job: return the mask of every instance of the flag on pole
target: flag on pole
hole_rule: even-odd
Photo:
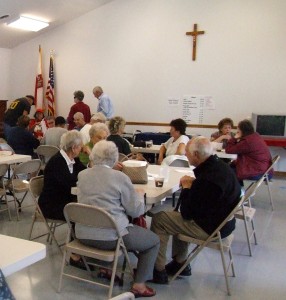
[[[35,87],[35,91],[34,96],[35,100],[34,102],[36,109],[41,109],[45,110],[44,105],[44,95],[43,86],[42,67],[42,52],[40,44],[39,46],[38,67],[36,78]]]
[[[49,78],[47,87],[46,96],[48,107],[48,115],[50,116],[54,116],[56,112],[55,107],[55,100],[54,81],[54,77],[53,58],[53,54],[51,51],[50,57],[49,76]]]

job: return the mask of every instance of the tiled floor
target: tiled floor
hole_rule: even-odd
[[[227,296],[219,252],[209,249],[205,249],[192,264],[194,274],[188,278],[181,278],[168,285],[152,285],[157,291],[157,295],[151,299],[164,299],[168,300],[179,299],[241,299],[286,299],[286,240],[285,236],[286,220],[286,179],[278,178],[271,183],[273,194],[275,210],[271,212],[266,186],[262,184],[255,197],[254,203],[257,210],[255,217],[258,240],[258,245],[253,247],[254,253],[253,257],[249,257],[247,248],[243,223],[238,220],[233,246],[236,274],[236,278],[230,278],[230,283],[232,294],[231,298]],[[60,265],[62,256],[54,245],[47,245],[47,258],[23,270],[8,277],[7,281],[17,300],[39,299],[43,300],[54,299],[107,299],[107,289],[69,279],[64,279],[62,291],[59,295],[56,291],[59,277]],[[21,214],[21,220],[17,223],[13,209],[13,221],[9,222],[6,212],[0,213],[0,233],[27,239],[31,222],[32,209],[26,209]],[[123,288],[115,287],[114,296],[130,289],[130,284],[127,279]],[[64,240],[66,228],[62,228],[57,233],[58,238]],[[169,203],[163,208],[171,208]],[[45,242],[43,238],[39,241]],[[38,229],[42,229],[39,224]]]

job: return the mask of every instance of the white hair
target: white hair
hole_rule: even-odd
[[[107,119],[105,115],[101,112],[96,112],[98,113],[93,114],[90,120],[95,122],[99,122],[99,121],[103,123],[105,123]]]
[[[89,157],[92,162],[96,165],[106,165],[112,168],[118,160],[118,150],[116,146],[113,142],[109,141],[102,140],[95,144]]]
[[[189,151],[192,152],[197,151],[199,155],[200,158],[207,158],[211,155],[213,154],[213,147],[209,139],[203,136],[198,136],[193,138],[192,138],[189,144],[188,143]]]
[[[80,132],[76,130],[72,130],[63,134],[61,138],[60,144],[60,148],[64,150],[66,152],[70,151],[73,147],[74,146],[78,146],[82,144],[82,138]]]
[[[92,125],[89,131],[89,134],[90,138],[93,138],[97,133],[101,131],[105,131],[108,137],[109,133],[110,135],[109,130],[106,124],[100,123],[96,123]]]

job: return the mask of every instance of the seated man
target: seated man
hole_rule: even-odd
[[[182,191],[179,199],[180,207],[180,211],[162,212],[157,213],[152,219],[151,230],[157,234],[160,238],[160,247],[154,270],[153,279],[154,283],[164,284],[168,283],[168,274],[173,275],[179,270],[187,258],[188,250],[188,243],[176,239],[176,235],[180,233],[200,239],[207,239],[210,234],[218,227],[239,202],[241,190],[237,179],[230,167],[216,156],[212,155],[213,151],[211,143],[207,138],[201,136],[194,138],[188,142],[186,149],[186,154],[191,165],[196,167],[194,171],[196,178],[188,176],[183,176],[180,181],[182,187]],[[222,228],[221,233],[222,238],[228,236],[235,229],[235,220],[234,218]],[[173,260],[165,266],[166,262],[166,253],[168,241],[171,234],[173,238],[172,256]],[[191,276],[191,267],[188,266],[181,273],[182,276]]]
[[[61,137],[63,134],[67,132],[67,129],[65,128],[66,124],[65,118],[61,116],[57,116],[55,120],[55,127],[49,128],[41,141],[41,144],[46,145],[50,145],[55,146],[59,148],[60,147],[60,143]]]

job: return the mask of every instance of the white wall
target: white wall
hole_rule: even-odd
[[[9,49],[6,49],[0,48],[0,95],[0,99],[2,100],[6,100],[10,98],[10,92],[9,94],[10,88],[10,76],[11,56],[11,52],[13,52]]]
[[[232,117],[236,123],[240,120],[251,115],[251,112],[277,114],[286,114],[285,100],[286,96],[285,82],[286,74],[286,40],[285,36],[286,20],[285,16],[286,1],[282,0],[199,0],[122,0],[114,1],[12,50],[9,95],[14,98],[34,91],[38,44],[42,45],[44,60],[44,82],[47,78],[50,48],[55,50],[55,64],[57,107],[58,114],[67,116],[70,107],[73,103],[73,90],[80,89],[86,93],[85,101],[94,113],[98,101],[92,97],[92,88],[96,85],[101,85],[112,98],[115,106],[116,114],[124,116],[127,121],[158,122],[168,122],[172,119],[181,116],[181,110],[177,108],[170,108],[165,104],[168,97],[182,98],[183,95],[210,95],[214,97],[217,109],[206,112],[205,124],[215,125],[224,116]],[[194,23],[198,23],[198,29],[207,32],[198,38],[197,49],[197,61],[192,62],[192,39],[184,33],[191,31]],[[205,130],[195,129],[189,131],[204,134]],[[160,127],[156,130],[165,131],[169,129]]]

